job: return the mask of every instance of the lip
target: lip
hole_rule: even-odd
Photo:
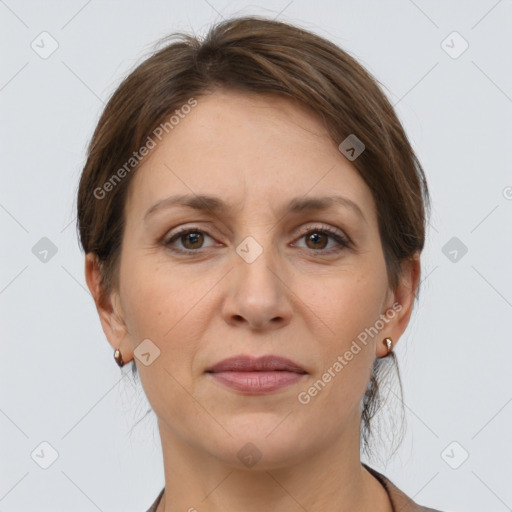
[[[275,355],[266,355],[259,357],[255,357],[244,355],[240,355],[225,359],[206,369],[205,372],[213,373],[230,371],[237,372],[261,372],[284,371],[299,373],[307,373],[299,364],[289,359]]]
[[[277,390],[292,384],[302,379],[307,373],[300,365],[289,359],[274,355],[268,355],[256,358],[250,356],[240,355],[223,360],[204,371],[218,382],[232,389],[249,394],[261,394]]]

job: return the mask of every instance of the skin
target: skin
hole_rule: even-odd
[[[158,512],[242,510],[246,512],[269,510],[278,512],[357,511],[392,511],[385,489],[360,463],[360,403],[368,383],[373,360],[388,353],[383,341],[387,335],[396,343],[408,325],[418,284],[419,254],[404,264],[400,284],[395,290],[390,290],[377,222],[377,212],[370,189],[330,139],[319,118],[302,107],[278,97],[219,90],[198,100],[198,105],[159,143],[133,177],[125,207],[126,221],[119,271],[120,287],[100,302],[99,270],[94,254],[86,254],[85,268],[87,284],[95,301],[105,334],[113,348],[119,348],[125,362],[131,361],[140,342],[149,337],[161,353],[148,367],[135,358],[143,388],[158,420],[164,458],[165,492]],[[277,354],[298,362],[308,373],[300,382],[257,397],[226,388],[205,373],[205,369],[229,356]],[[358,334],[374,324],[396,301],[403,307],[306,406],[298,401],[297,395],[310,387],[349,347]],[[144,222],[144,213],[157,201],[175,194],[207,194],[221,197],[230,205],[227,213],[200,212],[181,206],[163,209]],[[283,208],[292,198],[339,194],[357,203],[365,219],[339,204],[321,212],[288,213]],[[264,251],[250,264],[234,250],[248,236],[253,237]],[[261,452],[261,459],[250,469],[236,455],[250,441]],[[347,249],[329,235],[308,238],[317,227],[334,229],[353,241]],[[200,239],[182,235],[167,248],[165,244],[182,227],[195,227]],[[180,255],[169,248],[196,250],[197,255]]]

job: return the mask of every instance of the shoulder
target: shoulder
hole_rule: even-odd
[[[402,512],[443,512],[438,510],[422,506],[415,502],[402,491],[385,476],[376,470],[363,463],[362,464],[383,486],[386,489],[394,510]]]
[[[162,497],[165,488],[163,488],[151,506],[147,511],[148,512],[156,512],[158,505]]]

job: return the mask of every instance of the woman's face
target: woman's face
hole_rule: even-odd
[[[383,337],[390,336],[395,342],[406,327],[412,295],[404,292],[400,298],[388,289],[387,273],[378,229],[376,208],[369,188],[328,136],[320,121],[314,115],[281,98],[220,91],[197,99],[198,105],[165,135],[133,177],[125,209],[126,221],[120,264],[120,289],[111,296],[112,313],[101,318],[110,343],[121,350],[125,362],[134,357],[146,395],[157,416],[163,442],[177,451],[178,445],[237,467],[250,464],[245,456],[261,457],[258,468],[280,467],[331,448],[350,437],[353,446],[359,434],[360,406],[375,357],[384,355]],[[206,370],[222,360],[239,355],[253,356],[274,355],[292,359],[305,373],[275,372],[264,378],[237,379],[234,388]],[[337,196],[344,199],[328,203],[322,208],[308,208],[309,200]],[[188,196],[196,207],[164,201],[175,196]],[[275,388],[263,387],[277,377],[285,376],[286,385]],[[402,311],[388,314],[394,302],[402,298]],[[375,337],[361,334],[384,324]],[[199,200],[199,196],[214,197],[216,201]],[[183,229],[191,232],[176,236]]]

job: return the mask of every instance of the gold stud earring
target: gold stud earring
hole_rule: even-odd
[[[125,363],[124,362],[122,358],[121,353],[119,349],[116,349],[114,353],[114,358],[119,367],[123,367]]]
[[[388,337],[384,338],[384,340],[385,343],[387,348],[387,352],[386,356],[389,355],[392,349],[392,344],[393,342],[391,338]]]

